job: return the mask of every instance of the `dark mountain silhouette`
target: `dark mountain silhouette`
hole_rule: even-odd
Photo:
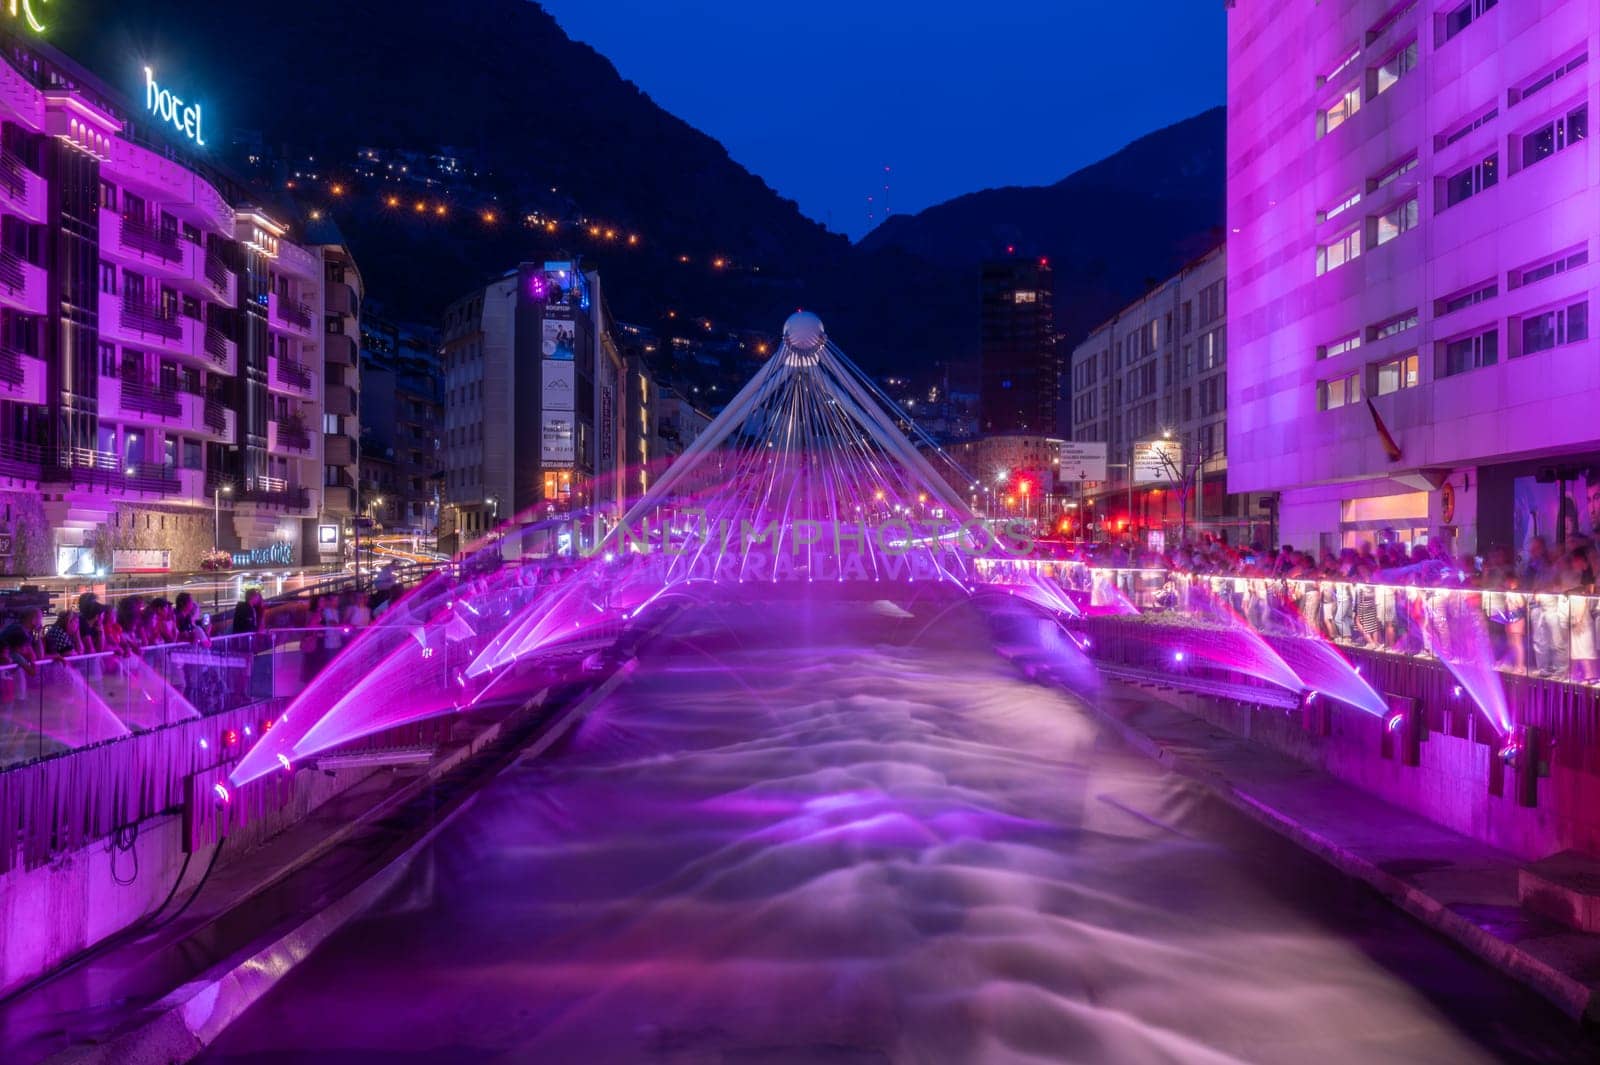
[[[450,5],[403,0],[326,0],[300,5],[244,5],[205,0],[77,0],[52,7],[50,40],[137,103],[147,62],[164,83],[204,102],[213,153],[238,167],[237,133],[256,130],[270,155],[316,156],[320,182],[303,183],[292,194],[333,217],[353,248],[369,290],[393,316],[427,320],[451,300],[520,260],[576,255],[600,268],[615,316],[677,333],[687,321],[711,318],[717,327],[772,329],[797,305],[817,308],[846,349],[871,368],[915,371],[936,361],[969,360],[977,354],[978,264],[1010,242],[1024,253],[1050,255],[1058,270],[1058,320],[1069,341],[1201,247],[1222,220],[1222,121],[1219,109],[1152,135],[1051,187],[990,190],[888,221],[854,248],[732,160],[719,143],[663,110],[590,47],[570,40],[545,10],[528,0],[480,0]],[[328,182],[354,168],[357,147],[435,150],[448,145],[488,172],[457,207],[473,215],[491,193],[502,212],[500,225],[473,224],[468,217],[409,218],[382,204],[383,187],[352,182],[346,197],[330,199]],[[553,236],[518,225],[517,211],[532,206],[592,217],[642,237],[636,248],[594,241],[573,225]]]
[[[966,312],[951,315],[947,327],[974,351],[977,343],[976,286],[980,263],[1004,256],[1009,245],[1019,255],[1048,257],[1055,272],[1057,326],[1067,350],[1120,307],[1222,240],[1224,218],[1225,112],[1219,107],[1141,138],[1120,151],[1049,186],[998,188],[965,195],[912,215],[891,217],[857,245],[857,257],[907,256],[964,283]]]

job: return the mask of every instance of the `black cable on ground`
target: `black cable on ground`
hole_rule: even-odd
[[[110,875],[114,883],[123,887],[131,886],[138,878],[139,866],[136,845],[139,833],[139,826],[136,822],[116,828],[107,841],[107,850],[110,855]],[[117,857],[118,853],[132,853],[132,876],[126,879],[119,876],[117,870]]]

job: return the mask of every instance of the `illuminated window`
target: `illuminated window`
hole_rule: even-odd
[[[1013,297],[1016,304],[1028,304],[1037,302],[1037,292],[1029,290],[1020,290],[1013,293]]]
[[[1368,334],[1371,341],[1379,341],[1398,334],[1417,326],[1419,322],[1418,312],[1415,308],[1404,313],[1369,327]]]
[[[1359,58],[1360,48],[1353,49],[1326,74],[1320,78],[1318,82],[1319,86],[1335,80],[1352,64]]]
[[[1417,42],[1413,40],[1399,50],[1387,61],[1373,70],[1372,77],[1372,96],[1381,95],[1417,66],[1418,52]]]
[[[1347,90],[1329,107],[1318,113],[1318,137],[1324,136],[1332,132],[1351,118],[1359,111],[1362,101],[1361,87],[1357,86]]]
[[[1374,246],[1382,246],[1417,225],[1419,212],[1418,199],[1411,198],[1390,211],[1373,219],[1372,242]]]
[[[1418,157],[1414,154],[1406,159],[1390,167],[1368,182],[1368,192],[1375,192],[1389,185],[1405,174],[1415,169],[1418,164]]]
[[[1348,231],[1327,245],[1319,246],[1317,250],[1316,271],[1319,276],[1359,257],[1362,251],[1362,230],[1358,227]]]
[[[1360,347],[1362,341],[1359,333],[1354,333],[1326,345],[1319,346],[1317,350],[1317,356],[1319,360],[1338,356]]]
[[[1318,382],[1318,405],[1320,410],[1331,410],[1360,402],[1362,397],[1361,371],[1353,371],[1345,375]]]
[[[1338,203],[1320,212],[1317,221],[1328,221],[1342,214],[1347,210],[1361,202],[1362,196],[1361,191],[1356,191]]]
[[[1415,387],[1420,383],[1420,365],[1418,355],[1414,352],[1375,364],[1373,368],[1373,387],[1377,396],[1384,396],[1403,389]]]

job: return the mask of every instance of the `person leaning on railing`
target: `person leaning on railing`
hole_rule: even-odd
[[[85,646],[81,636],[81,623],[78,611],[71,609],[64,609],[56,615],[52,625],[45,631],[43,640],[46,653],[55,658],[64,660],[68,655],[79,655],[85,653]]]
[[[192,644],[205,648],[209,647],[211,642],[209,634],[199,620],[199,605],[190,592],[184,591],[177,595],[174,605],[174,628],[176,642]]]

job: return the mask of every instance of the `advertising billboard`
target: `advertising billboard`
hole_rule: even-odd
[[[560,360],[571,362],[575,359],[575,325],[572,320],[546,317],[542,323],[542,355],[547,360]]]
[[[545,411],[565,411],[570,412],[575,410],[575,366],[573,362],[546,358],[542,363],[541,409]]]
[[[574,418],[570,412],[541,411],[541,464],[571,464],[575,462],[575,433]]]

